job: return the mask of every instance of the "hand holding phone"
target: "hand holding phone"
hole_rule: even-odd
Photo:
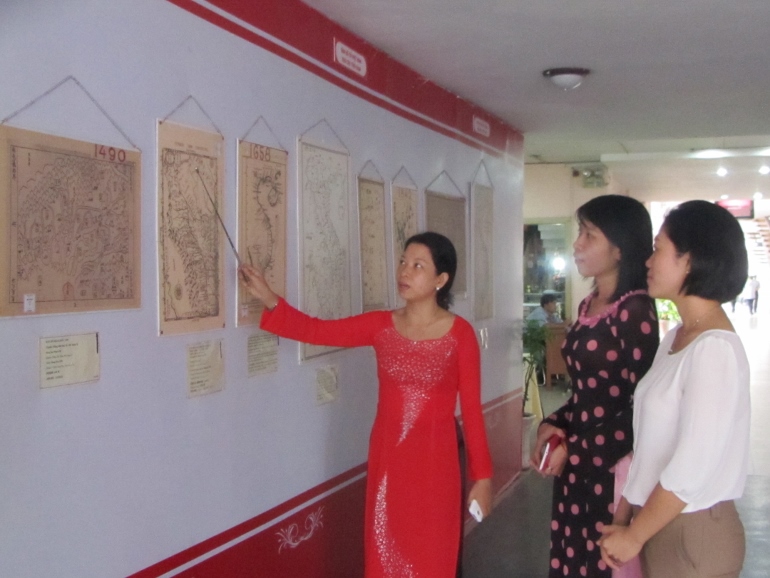
[[[553,434],[548,440],[544,447],[542,456],[539,468],[541,471],[549,465],[550,457],[551,452],[559,446],[562,440],[560,436]]]
[[[478,503],[475,499],[470,502],[469,511],[472,516],[476,521],[480,523],[483,519],[483,513]]]

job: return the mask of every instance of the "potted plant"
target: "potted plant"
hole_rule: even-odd
[[[661,338],[670,330],[672,326],[681,321],[681,318],[676,307],[671,300],[657,299],[655,301],[659,325],[659,332]]]
[[[543,370],[545,363],[546,342],[549,336],[549,328],[538,321],[526,321],[523,328],[522,335],[523,360],[524,364],[524,388],[522,408],[523,414],[522,449],[522,467],[527,468],[529,463],[534,425],[536,416],[525,409],[530,395],[530,385],[539,369]]]

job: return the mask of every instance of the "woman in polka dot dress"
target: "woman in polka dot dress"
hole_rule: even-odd
[[[628,197],[607,195],[593,199],[578,209],[579,235],[573,246],[576,266],[582,276],[593,279],[593,291],[580,305],[578,319],[567,334],[562,350],[571,380],[573,394],[565,405],[545,419],[539,427],[533,462],[538,468],[543,446],[552,435],[557,434],[563,441],[552,453],[548,464],[540,474],[554,476],[549,577],[575,576],[610,577],[613,571],[603,562],[598,544],[603,525],[612,523],[616,463],[632,450],[632,398],[636,384],[650,367],[659,343],[658,326],[654,302],[647,294],[645,262],[652,253],[652,228],[649,215],[642,204]]]

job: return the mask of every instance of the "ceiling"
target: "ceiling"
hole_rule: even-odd
[[[426,77],[495,114],[524,133],[526,163],[604,163],[623,188],[635,192],[660,185],[708,198],[727,188],[732,196],[750,196],[758,190],[770,198],[770,175],[758,180],[757,170],[770,140],[770,0],[624,0],[541,1],[497,0],[303,0],[308,4]],[[544,69],[565,66],[583,66],[593,71],[578,89],[562,92],[541,75]],[[730,149],[730,159],[693,160],[686,155],[711,148]],[[726,163],[737,167],[724,178],[715,177],[715,169]]]

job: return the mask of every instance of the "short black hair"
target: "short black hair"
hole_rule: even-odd
[[[680,290],[685,295],[692,295],[722,303],[731,301],[741,293],[748,277],[748,258],[743,231],[737,219],[726,209],[708,201],[694,200],[680,204],[667,214],[661,229],[672,242],[678,254],[690,254],[690,269]]]
[[[642,289],[647,291],[647,273],[646,262],[652,254],[653,246],[652,224],[649,213],[642,203],[630,197],[619,195],[602,195],[592,199],[577,209],[576,216],[581,225],[588,222],[600,229],[607,239],[620,250],[620,259],[616,291],[611,297],[610,301],[615,301],[628,292]]]
[[[557,295],[553,293],[545,293],[541,296],[540,301],[540,306],[543,307],[548,304],[552,302],[556,302],[557,300]]]
[[[450,291],[456,274],[457,266],[457,256],[456,251],[451,241],[445,236],[435,232],[428,231],[411,236],[404,244],[404,250],[411,244],[415,243],[424,245],[429,249],[437,274],[448,273],[448,280],[436,294],[437,303],[442,308],[448,310],[452,304],[453,298]]]

